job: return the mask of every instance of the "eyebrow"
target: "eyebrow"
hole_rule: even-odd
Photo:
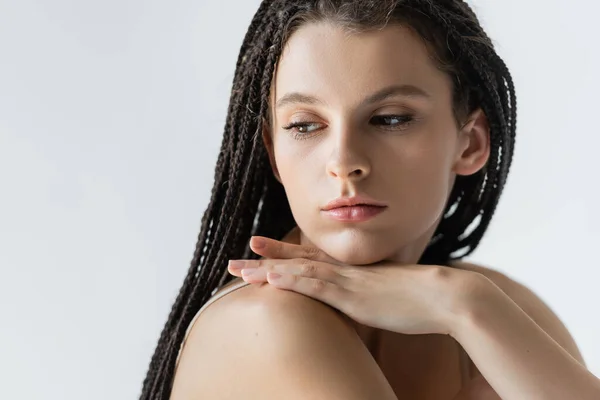
[[[431,95],[424,90],[414,85],[394,85],[382,89],[371,95],[361,102],[361,105],[367,105],[382,101],[395,96],[416,97],[431,98]],[[276,103],[276,108],[278,109],[288,105],[295,104],[325,105],[325,102],[313,96],[296,92],[291,92],[281,97]]]

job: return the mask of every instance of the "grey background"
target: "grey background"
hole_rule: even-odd
[[[190,262],[204,209],[208,203],[237,53],[245,31],[260,1],[52,0],[0,0],[0,399],[132,399],[138,396],[154,346]],[[600,61],[597,42],[600,30],[596,20],[600,7],[595,1],[481,0],[472,3],[514,75],[518,93],[519,116],[517,150],[509,182],[489,232],[471,260],[501,270],[533,289],[562,319],[573,334],[594,374],[600,374],[600,327],[596,305],[600,304],[598,248],[600,220],[598,178],[598,102]]]

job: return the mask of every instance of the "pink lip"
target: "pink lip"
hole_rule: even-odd
[[[369,205],[359,205],[355,206],[348,206],[335,208],[328,210],[324,210],[323,213],[329,217],[336,220],[346,222],[362,222],[373,218],[385,210],[386,207]]]
[[[324,214],[333,219],[341,221],[358,222],[369,220],[382,212],[387,208],[387,205],[381,202],[369,198],[365,196],[356,196],[352,197],[348,197],[338,198],[328,203],[322,210]]]
[[[372,199],[365,196],[354,196],[352,197],[341,197],[327,203],[328,204],[321,209],[324,211],[328,211],[332,209],[341,207],[362,206],[369,206],[386,207],[386,204]]]

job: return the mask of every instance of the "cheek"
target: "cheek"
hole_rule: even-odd
[[[310,156],[298,150],[298,146],[291,146],[282,140],[283,143],[278,143],[275,147],[275,158],[280,176],[292,211],[297,221],[312,208],[319,206],[313,202],[320,200],[316,190],[320,179],[318,163]]]
[[[433,140],[425,140],[399,149],[395,157],[397,161],[382,169],[385,173],[385,186],[390,188],[393,199],[397,205],[396,216],[404,230],[409,228],[417,235],[430,228],[439,219],[445,208],[453,180],[452,171],[453,154],[451,150],[453,145],[452,141],[441,137]]]

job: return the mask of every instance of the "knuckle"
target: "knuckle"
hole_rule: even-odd
[[[314,247],[306,247],[304,253],[305,251],[305,257],[308,258],[313,258],[318,256],[320,252],[320,251],[318,248]]]
[[[255,267],[263,269],[267,271],[272,271],[272,265],[269,263],[268,263],[266,259],[260,259],[255,261]]]
[[[362,270],[361,268],[339,268],[338,271],[339,274],[351,280],[364,280],[364,276],[367,272]]]
[[[318,293],[322,293],[327,289],[327,285],[326,282],[318,279],[315,279],[311,281],[310,287],[311,293],[318,294]]]
[[[303,263],[302,267],[301,268],[301,274],[304,276],[308,277],[312,277],[316,276],[317,272],[317,268],[315,264],[308,262],[310,263]]]

